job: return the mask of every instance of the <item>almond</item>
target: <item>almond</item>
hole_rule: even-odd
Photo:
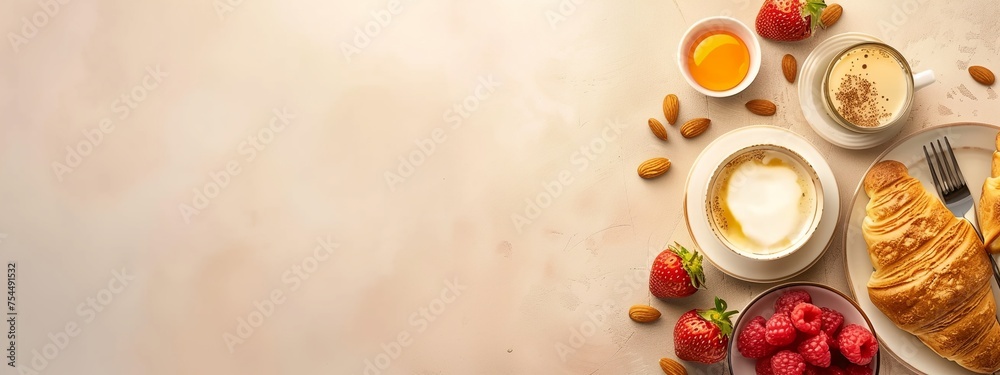
[[[629,308],[629,317],[634,321],[640,323],[647,323],[655,321],[659,319],[661,315],[659,311],[651,306],[645,305],[635,305]]]
[[[755,99],[747,102],[745,106],[751,112],[757,115],[764,116],[773,116],[776,112],[776,105],[768,100],[759,99]]]
[[[676,361],[669,358],[661,358],[659,362],[661,368],[666,375],[686,375],[688,374],[685,368],[681,364]]]
[[[839,20],[843,12],[843,9],[841,5],[835,3],[827,6],[823,11],[820,17],[820,22],[823,28],[829,28]]]
[[[648,121],[648,125],[653,134],[658,138],[664,141],[668,141],[668,135],[665,127],[658,120],[654,118],[650,118]]]
[[[679,102],[677,96],[673,94],[669,94],[664,98],[663,103],[663,111],[666,119],[668,123],[672,125],[676,123],[678,117],[679,111]]]
[[[701,134],[708,129],[708,128],[712,120],[705,118],[697,118],[688,121],[684,124],[682,126],[680,130],[682,136],[686,138],[692,138],[697,136]]]
[[[986,68],[982,66],[971,66],[968,70],[973,79],[978,82],[982,84],[987,86],[991,86],[995,81],[995,77],[993,72]]]
[[[795,57],[790,54],[785,54],[782,60],[782,71],[784,76],[789,83],[794,83],[797,75],[797,63]]]
[[[647,179],[655,178],[665,173],[670,168],[671,162],[665,158],[654,158],[646,161],[639,165],[637,171],[640,177]],[[632,315],[632,309],[630,309],[630,318]],[[658,317],[659,312],[656,312]]]

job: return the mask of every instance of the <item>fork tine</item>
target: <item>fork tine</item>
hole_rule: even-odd
[[[945,154],[945,149],[941,143],[941,139],[937,139],[936,141],[938,148],[938,154],[941,159],[942,168],[945,170],[948,177],[949,193],[957,189],[957,179],[955,174],[951,167],[951,164],[946,153]]]
[[[957,178],[957,185],[959,188],[966,185],[965,179],[961,171],[956,158],[952,147],[946,135],[944,139],[947,146],[948,153]]]
[[[943,187],[940,182],[938,178],[935,166],[932,159],[928,153],[926,144],[923,149],[925,155],[925,159],[927,163],[931,173],[936,190],[939,195],[939,197],[943,199],[944,195]]]
[[[941,153],[943,152],[940,146],[939,140],[936,148],[934,143],[931,144],[934,154],[944,187],[943,191],[945,194],[949,193],[953,190],[952,179],[942,159]]]

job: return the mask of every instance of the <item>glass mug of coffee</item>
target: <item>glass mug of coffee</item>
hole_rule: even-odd
[[[908,116],[915,91],[926,86],[935,81],[934,72],[929,70],[914,74],[905,58],[895,49],[883,43],[873,42],[866,42],[849,47],[833,58],[825,73],[822,86],[825,108],[830,117],[839,124],[849,130],[860,133],[874,133],[901,125]]]

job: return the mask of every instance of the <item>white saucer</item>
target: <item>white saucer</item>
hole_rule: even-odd
[[[834,174],[821,154],[804,138],[786,129],[767,125],[757,125],[739,128],[723,135],[707,146],[698,157],[691,169],[685,187],[684,216],[693,241],[707,259],[718,269],[735,278],[750,282],[767,283],[782,281],[802,273],[818,261],[829,245],[839,220],[840,208],[840,194]],[[706,218],[705,195],[711,174],[725,158],[742,148],[758,144],[773,144],[785,147],[801,155],[816,171],[823,189],[824,203],[819,225],[810,239],[801,249],[786,257],[774,260],[753,260],[739,255],[725,247],[712,231]]]
[[[877,38],[867,34],[852,32],[835,35],[817,45],[801,65],[800,74],[798,81],[798,93],[801,108],[807,122],[817,134],[829,142],[840,147],[850,149],[866,149],[880,145],[894,138],[902,130],[902,126],[877,133],[867,134],[856,133],[845,128],[829,117],[825,110],[822,89],[823,77],[828,66],[834,57],[843,50],[858,43],[871,41],[882,42]]]

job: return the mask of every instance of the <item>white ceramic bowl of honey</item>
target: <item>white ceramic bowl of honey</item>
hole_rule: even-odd
[[[734,95],[744,90],[752,83],[759,71],[761,63],[761,49],[759,41],[752,30],[740,21],[730,17],[719,16],[702,19],[689,27],[681,39],[678,47],[677,58],[678,66],[683,77],[692,87],[703,94],[713,97],[726,97]]]

